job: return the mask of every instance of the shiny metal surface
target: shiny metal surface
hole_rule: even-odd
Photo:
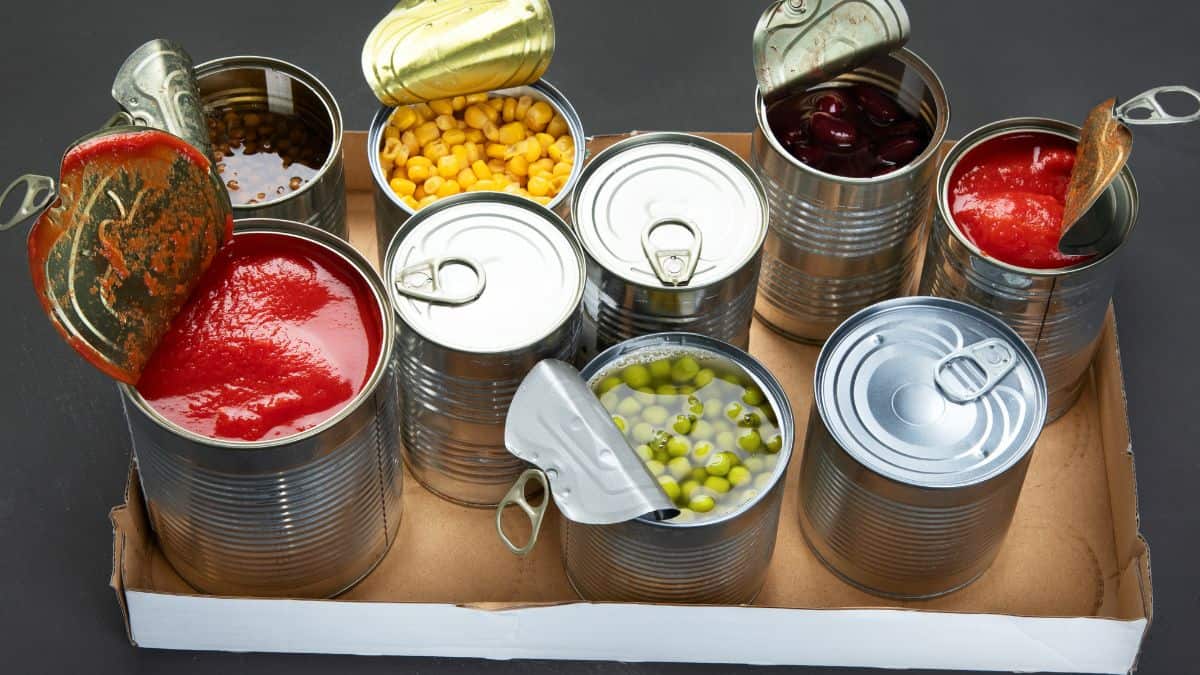
[[[961,588],[982,574],[991,563],[1011,521],[1033,446],[1042,429],[1047,403],[1045,380],[1033,354],[1006,324],[974,306],[939,298],[913,297],[884,302],[855,314],[830,337],[815,366],[814,401],[801,469],[801,525],[815,554],[840,577],[874,594],[905,598],[933,597]],[[958,403],[942,378],[974,389],[969,400]]]
[[[318,227],[345,239],[347,235],[345,184],[342,153],[343,121],[339,106],[329,89],[315,76],[288,62],[260,56],[234,56],[209,61],[196,66],[195,72],[204,108],[262,109],[299,116],[313,129],[327,135],[330,145],[327,158],[314,177],[299,189],[258,204],[233,204],[234,218],[277,218],[301,222]]]
[[[760,254],[767,227],[767,207],[760,183],[743,160],[712,141],[682,133],[650,133],[622,140],[597,155],[584,170],[571,204],[572,223],[588,256],[588,280],[584,303],[586,333],[584,349],[590,355],[628,338],[661,331],[697,332],[746,348]]]
[[[168,131],[186,141],[211,159],[213,155],[190,55],[180,44],[164,39],[156,39],[145,43],[132,52],[119,69],[112,86],[112,96],[128,115],[132,123]]]
[[[562,559],[569,581],[582,598],[595,601],[668,602],[715,604],[751,603],[760,590],[773,552],[784,486],[783,479],[795,439],[794,421],[790,404],[779,382],[759,363],[740,349],[709,337],[681,332],[641,336],[614,346],[591,361],[582,371],[584,378],[594,378],[615,362],[625,360],[641,352],[703,352],[730,360],[742,367],[762,390],[776,413],[783,442],[772,483],[744,507],[715,519],[678,523],[641,518],[610,525],[588,525],[561,518]]]
[[[121,385],[120,389],[149,516],[163,552],[182,577],[200,591],[216,595],[327,597],[349,588],[382,560],[400,525],[402,474],[396,441],[397,417],[393,370],[386,356],[396,332],[382,283],[367,261],[345,242],[325,232],[298,223],[266,219],[252,219],[238,222],[236,232],[270,232],[303,238],[333,252],[364,276],[373,292],[384,322],[380,359],[362,391],[338,414],[308,431],[278,440],[242,442],[205,438],[178,427],[157,414],[132,387]]]
[[[1018,131],[1047,132],[1078,140],[1079,128],[1067,123],[1040,118],[1018,118],[991,123],[966,135],[951,149],[938,176],[937,208],[920,283],[920,293],[962,300],[991,312],[1011,326],[1034,352],[1045,374],[1049,393],[1048,421],[1053,421],[1070,409],[1082,389],[1114,289],[1122,247],[1118,246],[1109,253],[1083,265],[1055,270],[1034,270],[1015,267],[987,257],[954,226],[947,201],[948,179],[961,157],[972,148],[993,136]],[[1085,217],[1096,221],[1096,228],[1115,232],[1121,241],[1126,241],[1136,220],[1138,205],[1137,189],[1130,169],[1126,166]]]
[[[403,455],[415,477],[433,492],[459,503],[474,506],[495,506],[526,465],[504,448],[504,424],[512,398],[528,372],[542,359],[574,360],[580,328],[579,308],[584,276],[583,254],[563,221],[545,208],[517,196],[495,193],[470,193],[446,198],[425,208],[408,222],[388,246],[383,267],[388,291],[400,328],[393,354],[401,412],[399,423]],[[411,289],[432,289],[431,278],[400,274],[418,262],[454,258],[469,259],[485,271],[486,284],[464,264],[442,266],[442,290],[449,293],[480,289],[477,296],[465,302],[449,303],[411,296]]]
[[[918,253],[930,214],[940,144],[946,135],[950,106],[940,79],[925,62],[908,50],[900,50],[833,79],[834,83],[869,83],[896,93],[900,104],[934,129],[929,146],[905,168],[879,177],[863,179],[838,177],[810,168],[792,157],[775,138],[766,119],[767,107],[760,93],[755,98],[757,125],[752,137],[751,163],[763,183],[771,209],[771,226],[765,243],[756,312],[769,326],[797,340],[821,343],[843,320],[862,308],[900,294],[914,281]]]

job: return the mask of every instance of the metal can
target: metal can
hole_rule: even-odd
[[[298,435],[264,441],[231,441],[201,436],[175,425],[156,412],[132,386],[119,385],[150,521],[164,554],[185,581],[204,593],[223,595],[328,597],[347,589],[372,570],[390,548],[400,524],[402,475],[396,440],[397,411],[392,371],[386,355],[396,333],[383,283],[366,259],[346,242],[321,230],[296,222],[268,219],[250,219],[237,222],[234,233],[265,233],[298,238],[329,251],[365,279],[380,312],[383,335],[379,360],[361,392],[335,416]]]
[[[378,110],[371,122],[368,133],[368,160],[375,187],[374,194],[376,233],[381,259],[394,235],[414,212],[389,186],[389,178],[384,172],[379,155],[384,143],[384,132],[395,107],[384,106]],[[570,134],[574,141],[574,168],[566,184],[546,207],[565,218],[568,213],[567,200],[577,184],[587,153],[583,126],[578,114],[570,103],[555,87],[545,80],[539,80],[531,84],[492,91],[493,95],[514,97],[529,96],[536,101],[545,101],[567,122]]]
[[[857,313],[836,330],[822,350],[815,366],[813,407],[800,471],[800,522],[809,545],[822,562],[844,580],[871,593],[898,598],[927,598],[955,591],[977,579],[993,561],[1011,521],[1033,448],[1043,426],[1047,403],[1045,379],[1032,352],[1010,328],[989,313],[964,303],[940,298],[912,297],[885,301]]]
[[[938,176],[936,216],[928,245],[920,286],[920,293],[965,301],[985,309],[1003,320],[1031,347],[1045,373],[1049,392],[1048,421],[1053,421],[1067,412],[1081,393],[1099,338],[1118,274],[1121,246],[1098,258],[1076,266],[1059,269],[1030,269],[1013,266],[984,255],[952,220],[948,198],[949,180],[959,161],[973,148],[996,136],[1022,132],[1050,133],[1078,142],[1080,129],[1072,124],[1043,118],[1016,118],[990,123],[968,134],[949,151]],[[1105,228],[1126,241],[1137,217],[1138,195],[1132,172],[1127,164],[1087,215],[1106,221]]]
[[[762,588],[774,548],[787,467],[794,442],[794,421],[790,404],[781,385],[765,367],[747,353],[727,343],[709,337],[684,333],[665,333],[632,338],[605,351],[587,364],[580,374],[591,381],[617,363],[648,356],[690,353],[729,360],[741,369],[760,387],[776,414],[783,443],[771,481],[753,500],[739,509],[718,518],[686,522],[659,521],[644,517],[608,525],[583,524],[561,517],[562,560],[569,580],[580,596],[588,600],[720,604],[751,603]]]
[[[664,331],[684,331],[710,336],[747,349],[762,246],[767,229],[768,209],[762,186],[747,164],[723,146],[703,138],[681,133],[649,133],[627,138],[599,153],[585,168],[571,203],[572,224],[588,257],[588,281],[584,297],[585,334],[583,351],[589,357],[628,338]]]
[[[235,218],[278,218],[301,222],[320,228],[347,239],[345,184],[342,153],[343,123],[339,106],[329,89],[315,76],[288,62],[260,56],[233,56],[205,62],[194,68],[204,109],[261,110],[300,117],[329,144],[326,160],[313,177],[300,188],[255,204],[233,204]]]
[[[392,355],[400,410],[399,428],[403,457],[417,480],[439,496],[467,506],[495,506],[526,465],[504,448],[504,423],[513,395],[530,369],[544,358],[572,361],[577,350],[584,275],[583,255],[565,223],[552,212],[522,197],[499,193],[474,193],[451,196],[421,209],[389,243],[383,265],[389,296],[401,327]]]
[[[821,343],[843,320],[866,306],[902,294],[915,280],[919,252],[928,219],[940,145],[945,137],[949,118],[949,104],[942,83],[931,67],[911,51],[903,49],[876,58],[831,80],[830,86],[874,85],[894,93],[900,104],[931,127],[933,136],[924,151],[903,168],[873,178],[846,178],[815,170],[796,159],[783,147],[769,126],[763,91],[756,91],[756,128],[752,136],[751,162],[762,181],[771,209],[771,227],[765,243],[756,314],[770,326],[793,339]]]

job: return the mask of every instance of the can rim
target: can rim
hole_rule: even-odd
[[[963,233],[951,214],[949,206],[949,178],[963,157],[978,146],[990,140],[1010,134],[1025,132],[1045,133],[1062,137],[1077,143],[1081,129],[1076,125],[1051,118],[1041,117],[1013,117],[999,120],[981,126],[968,133],[955,143],[942,162],[937,178],[937,206],[938,214],[958,242],[989,263],[1003,269],[1034,277],[1055,277],[1074,273],[1097,266],[1107,261],[1126,245],[1137,222],[1139,207],[1138,189],[1129,163],[1124,166],[1118,176],[1129,196],[1129,224],[1121,241],[1111,250],[1090,260],[1072,266],[1044,269],[1023,267],[1007,263],[985,253]],[[1114,189],[1115,182],[1107,189]]]
[[[307,192],[322,179],[341,158],[344,132],[344,124],[340,107],[332,93],[324,83],[309,72],[290,62],[270,57],[250,55],[234,55],[206,61],[194,67],[197,86],[203,77],[231,70],[267,66],[288,75],[292,80],[307,87],[325,105],[332,126],[333,136],[327,159],[314,176],[299,189],[282,196],[255,204],[232,204],[235,214],[240,213],[244,219],[253,217],[254,212],[268,206],[276,206]]]
[[[880,56],[847,73],[839,74],[826,82],[833,82],[846,75],[870,68],[871,64],[880,59],[893,59],[919,72],[925,85],[934,92],[935,112],[940,113],[933,126],[931,140],[923,151],[906,165],[898,170],[877,176],[860,178],[840,176],[813,168],[795,158],[780,144],[767,120],[767,108],[761,90],[756,87],[755,100],[757,122],[764,136],[773,149],[793,166],[821,178],[853,185],[872,185],[906,177],[937,155],[948,131],[951,112],[950,102],[941,79],[926,61],[905,46],[892,52]]]
[[[234,220],[234,233],[262,233],[294,238],[319,247],[345,262],[348,267],[360,275],[370,290],[380,314],[382,332],[379,353],[370,376],[358,393],[331,416],[309,429],[279,438],[251,441],[217,438],[203,435],[187,429],[163,416],[147,402],[135,386],[118,382],[119,391],[148,418],[162,428],[194,443],[223,450],[257,450],[284,447],[309,439],[333,427],[356,412],[364,403],[375,395],[389,366],[389,359],[396,333],[394,315],[390,309],[382,281],[365,257],[345,241],[317,227],[300,222],[281,219],[255,217]]]
[[[770,485],[751,500],[732,512],[716,518],[685,522],[657,521],[644,516],[625,522],[637,522],[651,526],[672,529],[701,528],[724,523],[743,516],[763,501],[783,480],[792,457],[796,438],[794,417],[789,398],[779,380],[757,358],[736,346],[709,336],[688,332],[673,331],[649,334],[625,340],[604,350],[594,357],[581,369],[580,374],[590,385],[602,370],[626,356],[655,348],[671,348],[681,352],[701,351],[732,361],[748,375],[768,397],[775,410],[783,442]]]

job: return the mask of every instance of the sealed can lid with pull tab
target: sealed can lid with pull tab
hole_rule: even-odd
[[[753,42],[754,64],[760,91],[768,105],[853,69],[876,57],[898,49],[906,43],[910,32],[909,18],[901,0],[778,0],[763,13],[755,29]]]
[[[767,207],[761,183],[742,159],[712,141],[683,133],[648,133],[625,139],[598,154],[585,168],[572,202],[572,220],[585,250],[600,266],[633,283],[654,287],[699,287],[720,281],[747,263],[760,249],[767,230]]]
[[[836,330],[820,353],[815,372],[815,400],[822,419],[837,442],[863,466],[887,478],[920,487],[945,488],[977,484],[999,475],[1022,459],[1032,447],[1044,424],[1047,406],[1046,382],[1036,359],[1022,340],[1004,323],[979,308],[956,301],[937,298],[911,297],[883,302],[856,313]]]
[[[551,334],[575,312],[581,300],[584,280],[583,255],[562,219],[536,203],[517,196],[500,193],[470,193],[449,197],[425,208],[409,219],[389,245],[384,264],[392,305],[407,325],[426,339],[449,348],[472,353],[495,353],[524,348]]]

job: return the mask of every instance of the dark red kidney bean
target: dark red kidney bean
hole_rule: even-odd
[[[846,100],[840,93],[834,92],[827,92],[817,98],[815,105],[817,111],[824,112],[834,116],[840,117],[845,113],[848,107]]]
[[[810,131],[813,138],[818,142],[830,148],[851,148],[858,142],[858,129],[851,123],[824,112],[814,112],[810,124]]]
[[[825,151],[818,147],[809,145],[800,144],[788,145],[788,149],[795,158],[805,164],[820,169],[826,157]]]
[[[864,112],[879,124],[890,124],[897,121],[902,115],[902,111],[898,103],[888,94],[876,87],[861,85],[854,88],[855,95]]]
[[[880,159],[893,165],[900,165],[908,163],[920,153],[925,144],[911,136],[890,138],[878,146],[876,153]]]
[[[916,137],[925,135],[925,128],[923,124],[912,118],[908,118],[882,128],[881,129],[884,135],[891,137],[904,136],[909,136]]]

